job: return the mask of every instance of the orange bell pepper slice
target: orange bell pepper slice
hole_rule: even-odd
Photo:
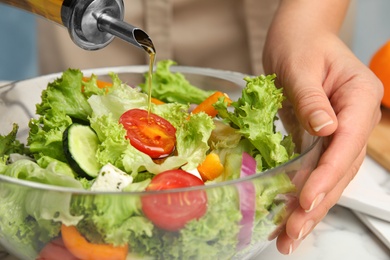
[[[224,171],[224,167],[219,158],[218,154],[214,153],[209,153],[206,157],[204,161],[197,167],[197,169],[201,176],[204,182],[208,180],[213,180],[220,176],[223,172]]]
[[[75,226],[67,226],[62,223],[61,230],[62,238],[66,248],[75,256],[80,259],[85,260],[91,260],[95,259],[104,260],[125,260],[127,256],[128,252],[128,245],[120,246],[115,246],[108,244],[98,244],[90,243],[86,238],[81,235]]]
[[[153,98],[152,96],[151,101],[151,102],[157,105],[165,104],[166,103],[156,98]]]
[[[212,117],[215,117],[218,113],[218,112],[214,107],[213,105],[217,102],[219,98],[224,97],[228,104],[229,106],[232,101],[228,96],[228,95],[222,92],[218,91],[217,91],[211,95],[207,98],[201,103],[197,106],[194,109],[191,113],[194,114],[201,112],[205,112],[207,114]]]

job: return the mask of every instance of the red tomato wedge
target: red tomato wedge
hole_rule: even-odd
[[[207,193],[203,190],[195,190],[193,191],[187,191],[146,195],[141,198],[142,204],[142,209],[146,217],[158,227],[165,230],[172,231],[177,231],[184,227],[189,221],[202,217],[207,212]],[[165,190],[196,186],[202,186],[205,184],[199,178],[183,170],[168,170],[157,175],[153,178],[146,190],[149,191]]]
[[[166,157],[172,153],[175,147],[176,139],[176,129],[165,119],[157,115],[141,109],[131,109],[122,114],[119,120],[119,122],[123,125],[127,132],[127,137],[130,141],[131,145],[140,151],[155,159]]]

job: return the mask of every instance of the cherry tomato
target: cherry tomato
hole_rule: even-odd
[[[157,115],[141,109],[132,109],[125,112],[120,118],[119,122],[123,125],[127,132],[127,137],[130,141],[131,145],[140,151],[148,155],[152,158],[162,158],[171,154],[175,147],[176,137],[176,129],[165,119]]]
[[[63,241],[61,237],[60,237],[51,241],[47,244],[45,246],[41,251],[39,255],[36,259],[37,260],[55,260],[59,259],[64,260],[77,260],[79,259],[72,254],[71,254],[65,246]]]
[[[141,198],[143,211],[147,218],[153,222],[159,228],[170,231],[177,231],[184,227],[189,221],[200,218],[206,213],[207,207],[207,196],[205,190],[194,190],[192,191],[174,192],[170,193],[154,194],[145,195]],[[156,175],[152,180],[146,190],[149,191],[165,190],[195,186],[202,186],[204,185],[203,181],[188,172],[181,170],[169,170]]]

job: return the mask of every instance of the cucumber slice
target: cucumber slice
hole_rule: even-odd
[[[97,151],[99,142],[98,138],[96,134],[90,126],[82,125],[77,123],[73,123],[64,131],[63,138],[63,147],[66,158],[71,168],[79,175],[88,179],[93,179],[98,175],[101,165],[97,161],[95,156]]]

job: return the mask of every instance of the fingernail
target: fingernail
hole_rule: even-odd
[[[324,111],[322,109],[311,114],[309,118],[309,123],[313,130],[316,132],[320,131],[323,128],[328,125],[330,125],[334,123],[331,117]]]
[[[291,255],[293,252],[293,243],[291,243],[289,247],[288,255]]]
[[[307,213],[311,211],[320,204],[323,199],[324,199],[325,195],[325,193],[322,193],[318,195],[317,196],[313,201],[309,209],[304,211],[308,212]]]
[[[300,231],[298,237],[297,241],[298,240],[299,240],[306,236],[311,230],[313,228],[314,222],[313,220],[308,220],[303,226]]]
[[[296,240],[292,242],[289,247],[288,255],[291,255],[294,251],[299,245],[301,242],[301,240]]]

